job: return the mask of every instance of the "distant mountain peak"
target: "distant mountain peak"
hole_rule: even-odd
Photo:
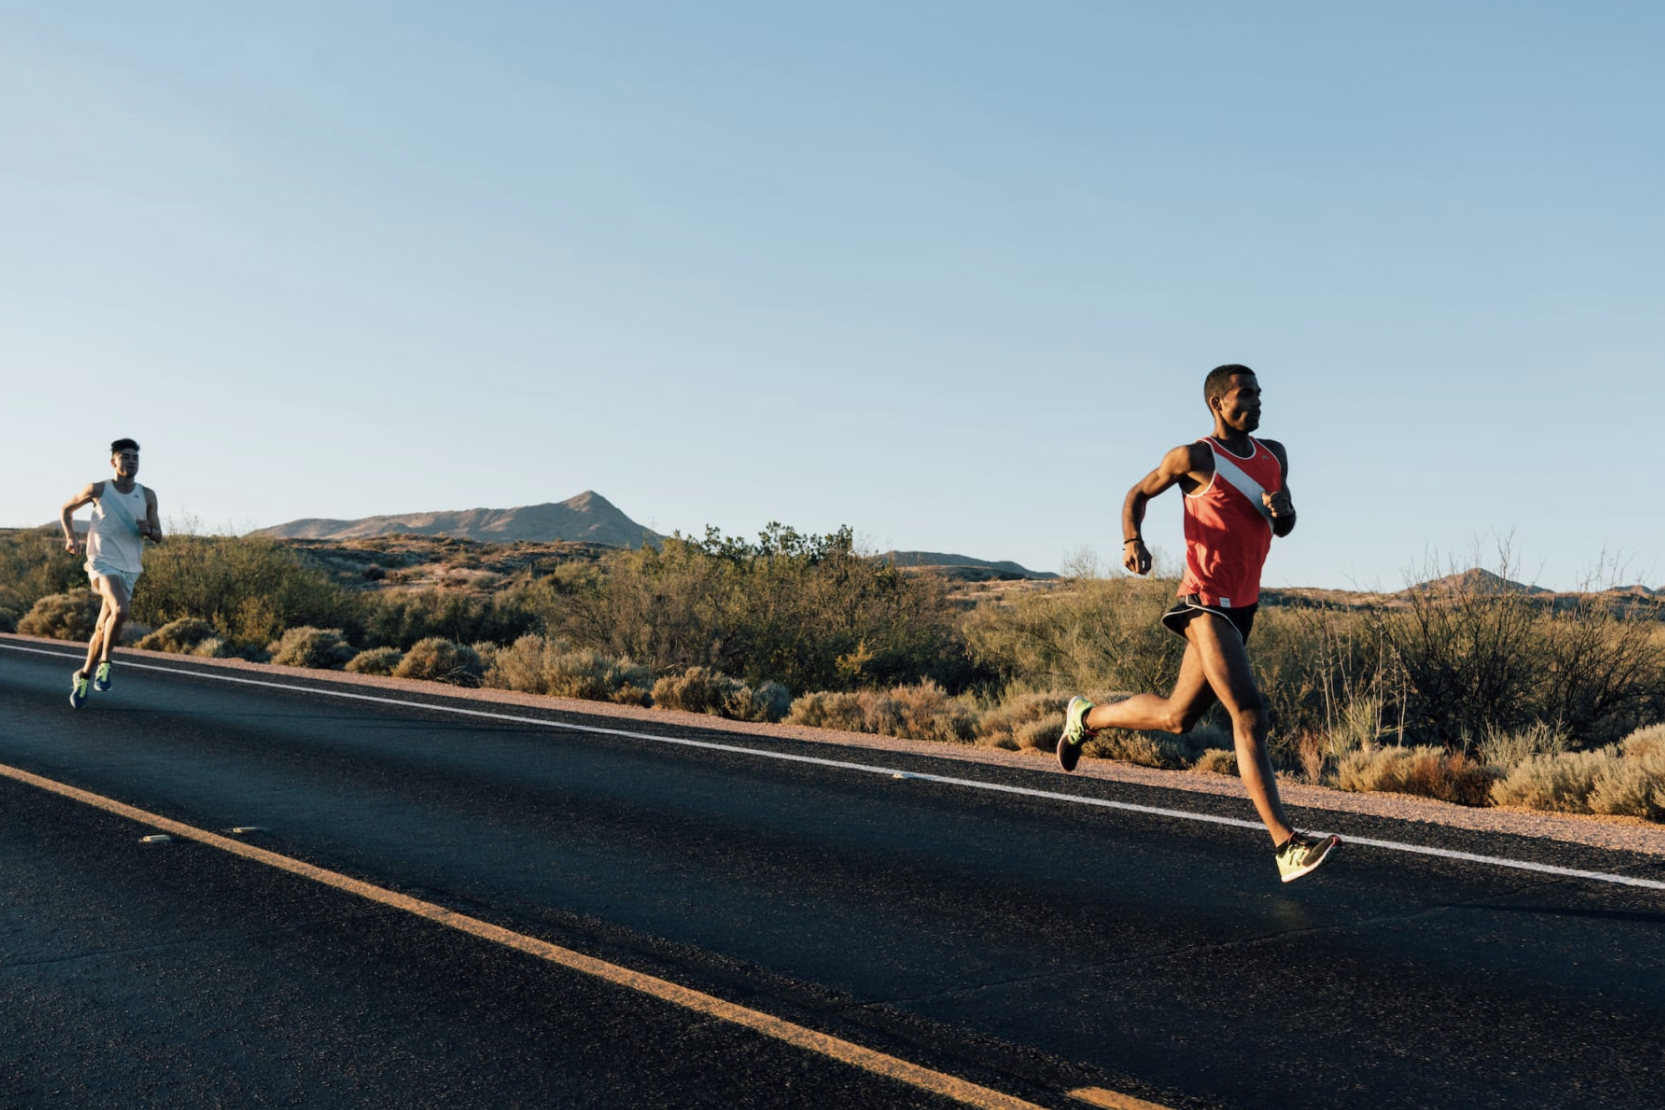
[[[1514,581],[1482,568],[1474,568],[1418,584],[1403,592],[1419,591],[1438,594],[1468,593],[1476,594],[1518,593],[1529,594],[1546,594],[1552,592],[1544,588]]]
[[[587,490],[567,500],[507,509],[475,508],[470,510],[417,512],[367,517],[354,520],[307,518],[258,530],[254,535],[293,539],[356,539],[395,534],[442,535],[495,543],[577,541],[630,548],[661,542],[663,536],[635,522],[595,490]]]

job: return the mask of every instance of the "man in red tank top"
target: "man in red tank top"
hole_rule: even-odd
[[[1211,370],[1205,382],[1205,397],[1214,420],[1213,436],[1170,450],[1158,467],[1132,488],[1123,506],[1124,566],[1140,576],[1150,572],[1153,561],[1140,533],[1147,502],[1177,484],[1183,493],[1186,566],[1177,604],[1162,617],[1164,625],[1187,640],[1178,680],[1169,697],[1141,693],[1120,702],[1096,706],[1079,695],[1071,700],[1056,754],[1065,772],[1076,768],[1085,739],[1104,728],[1187,733],[1217,700],[1230,715],[1241,778],[1274,843],[1276,861],[1284,883],[1316,869],[1340,843],[1339,838],[1297,833],[1283,811],[1266,746],[1269,722],[1266,704],[1256,684],[1246,648],[1258,602],[1261,572],[1273,538],[1290,535],[1297,519],[1287,485],[1288,457],[1282,444],[1252,437],[1260,422],[1261,391],[1254,371],[1234,363]]]

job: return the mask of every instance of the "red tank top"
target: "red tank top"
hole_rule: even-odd
[[[1215,476],[1207,487],[1184,498],[1184,531],[1186,542],[1186,569],[1178,595],[1200,594],[1204,604],[1229,608],[1242,608],[1258,602],[1261,573],[1273,538],[1270,522],[1254,486],[1273,494],[1282,488],[1282,470],[1277,458],[1260,442],[1250,438],[1254,453],[1241,459],[1210,438],[1201,439],[1215,453]]]

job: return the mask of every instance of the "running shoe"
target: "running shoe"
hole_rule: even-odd
[[[73,708],[79,709],[85,705],[88,697],[89,679],[79,671],[72,673],[72,685],[70,695],[70,703]]]
[[[1331,835],[1318,836],[1296,832],[1285,844],[1276,851],[1276,861],[1283,883],[1289,883],[1318,868],[1342,842],[1339,836]]]
[[[1079,762],[1085,741],[1090,733],[1084,723],[1085,715],[1094,707],[1094,703],[1082,696],[1076,695],[1068,703],[1065,726],[1056,748],[1058,763],[1064,772],[1072,772]]]
[[[107,692],[111,687],[112,666],[110,662],[104,661],[98,665],[92,680],[92,689],[99,692]]]

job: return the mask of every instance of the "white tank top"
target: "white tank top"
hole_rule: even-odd
[[[114,481],[106,480],[100,497],[95,498],[87,540],[87,566],[89,570],[115,571],[135,575],[141,573],[143,540],[138,531],[138,524],[148,518],[148,507],[143,486],[136,482],[131,492],[124,494],[117,489]]]

